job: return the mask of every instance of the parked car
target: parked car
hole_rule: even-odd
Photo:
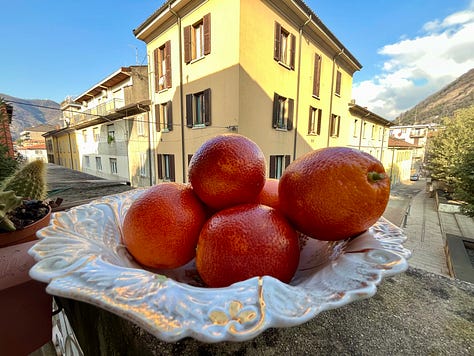
[[[410,177],[410,180],[413,181],[418,181],[420,177],[420,175],[416,173],[414,175],[413,173]]]

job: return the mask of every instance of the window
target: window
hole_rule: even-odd
[[[367,124],[365,121],[363,124],[363,128],[362,135],[363,139],[366,139],[367,129]]]
[[[378,132],[378,139],[379,141],[382,140],[383,134],[382,128],[380,126]]]
[[[102,168],[101,157],[95,157],[96,164],[96,168],[98,171],[102,171]]]
[[[100,135],[99,130],[99,128],[98,127],[94,127],[93,130],[93,134],[94,142],[98,142],[99,140]]]
[[[109,160],[111,173],[113,174],[117,174],[118,173],[117,164],[117,159],[115,158],[110,158]]]
[[[138,115],[140,116],[136,116],[135,119],[137,130],[137,135],[140,136],[145,136],[145,119],[144,115]]]
[[[82,130],[83,142],[86,143],[87,141],[87,130]]]
[[[187,127],[200,127],[209,126],[211,123],[211,89],[207,89],[202,92],[191,94],[186,95],[186,123]]]
[[[358,119],[354,119],[353,132],[353,137],[357,137],[358,135]]]
[[[158,178],[163,180],[166,181],[170,181],[174,182],[175,180],[175,162],[174,155],[170,154],[159,154],[157,155],[158,163]]]
[[[160,104],[155,104],[155,112],[156,130],[157,132],[162,131],[166,132],[167,131],[173,131],[172,110],[172,102],[168,100],[168,102]]]
[[[294,100],[289,98],[284,97],[274,92],[273,112],[273,116],[272,123],[273,128],[281,130],[292,130],[293,122],[293,118]]]
[[[186,64],[190,63],[193,60],[201,58],[211,53],[211,23],[210,12],[200,20],[192,25],[185,26],[183,30],[184,40],[184,59]]]
[[[330,129],[330,136],[334,137],[338,137],[339,136],[340,124],[340,116],[333,114],[331,116],[329,131]]]
[[[88,156],[84,156],[85,163],[85,167],[89,168],[90,166],[90,157]]]
[[[336,76],[336,83],[335,94],[338,96],[340,96],[341,92],[341,81],[342,75],[340,71],[337,71]]]
[[[141,177],[145,177],[147,176],[146,167],[147,158],[147,154],[142,152],[139,157],[140,161],[139,173]]]
[[[375,140],[376,133],[376,129],[375,125],[372,125],[371,132],[371,139],[374,140]]]
[[[320,55],[316,54],[315,55],[314,69],[313,78],[313,91],[312,95],[315,97],[319,98],[320,94],[320,86],[321,66],[321,61],[322,59]]]
[[[271,155],[270,158],[269,177],[272,178],[279,179],[283,173],[284,169],[290,164],[290,155]]]
[[[295,50],[296,40],[295,36],[285,29],[277,22],[275,22],[274,37],[274,59],[278,62],[294,70],[295,58]]]
[[[170,88],[172,84],[171,75],[171,41],[167,41],[164,45],[154,50],[154,65],[155,75],[155,91],[157,92],[166,88]]]
[[[322,111],[323,110],[312,107],[310,107],[309,117],[308,134],[311,135],[320,135],[321,125]]]
[[[108,136],[107,137],[107,141],[109,144],[113,142],[115,142],[115,133],[114,126],[112,123],[111,125],[107,125],[107,132]]]

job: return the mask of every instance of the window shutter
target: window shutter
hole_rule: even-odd
[[[172,84],[171,57],[171,41],[167,41],[165,45],[165,55],[166,71],[165,76],[166,74],[166,83],[163,84],[167,87],[165,88],[171,88]]]
[[[329,125],[329,130],[330,136],[333,136],[334,132],[333,133],[333,128],[334,124],[333,123],[334,119],[334,115],[332,114],[331,113]]]
[[[175,182],[175,156],[173,155],[169,155],[170,173],[170,180],[173,182]]]
[[[204,114],[205,116],[204,121],[206,126],[212,125],[211,124],[211,89],[209,88],[204,91]]]
[[[159,132],[161,131],[160,118],[160,104],[157,104],[154,106],[155,110],[155,121],[156,131]]]
[[[313,77],[313,95],[317,97],[319,97],[320,91],[320,74],[321,70],[320,66],[321,60],[321,56],[317,54],[315,54],[314,72]]]
[[[186,94],[186,126],[192,128],[193,126],[193,96],[192,94],[188,94],[187,96]]]
[[[294,70],[295,68],[295,53],[296,39],[295,35],[291,34],[290,37],[291,37],[290,58],[290,68]]]
[[[157,154],[157,161],[158,173],[158,177],[159,179],[163,179],[163,169],[162,164],[163,160],[162,158],[162,154]]]
[[[336,80],[336,94],[340,95],[341,91],[341,72],[339,71],[337,71]]]
[[[187,64],[191,62],[191,26],[186,26],[183,28],[184,44],[184,62]]]
[[[294,99],[287,99],[288,101],[288,113],[287,130],[289,131],[293,129],[293,123],[294,105]]]
[[[336,117],[337,123],[337,129],[336,136],[339,136],[340,128],[340,124],[341,120],[340,116],[338,116]]]
[[[210,12],[203,17],[204,42],[204,54],[206,55],[210,54],[211,50],[211,17]]]
[[[154,68],[155,74],[154,72],[155,82],[155,92],[158,92],[159,90],[159,50],[157,47],[154,51]]]
[[[281,42],[280,38],[281,34],[281,25],[277,22],[275,22],[274,42],[274,59],[277,61],[279,61],[281,57],[280,54],[280,50]]]
[[[269,177],[272,178],[276,178],[275,170],[276,162],[276,156],[271,155],[270,157],[269,168]]]
[[[319,136],[320,134],[321,128],[321,124],[322,110],[320,109],[318,109],[317,124],[317,132],[316,132]]]
[[[188,154],[187,159],[188,163],[188,167],[189,167],[191,159],[192,159],[193,155],[194,154]]]
[[[169,131],[172,131],[173,129],[172,109],[172,101],[168,101],[166,106],[167,114],[168,123],[167,127]]]
[[[311,133],[311,127],[313,115],[313,109],[310,105],[309,110],[308,127],[308,134]]]
[[[291,156],[289,155],[285,155],[285,170],[286,168],[290,164]]]
[[[272,128],[277,128],[278,117],[279,107],[279,98],[280,96],[276,93],[274,93],[273,106]]]

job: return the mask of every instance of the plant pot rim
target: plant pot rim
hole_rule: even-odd
[[[52,208],[48,204],[48,213],[44,217],[37,221],[29,225],[24,228],[13,231],[7,232],[0,232],[0,248],[18,244],[21,243],[35,240],[37,239],[36,232],[44,227],[48,226],[50,221]]]

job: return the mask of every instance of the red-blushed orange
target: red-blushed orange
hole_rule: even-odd
[[[125,215],[122,228],[124,244],[132,256],[141,264],[147,267],[162,269],[169,269],[181,266],[191,261],[195,256],[195,250],[200,231],[206,220],[206,214],[203,205],[194,193],[190,185],[181,183],[165,182],[156,185],[148,189],[137,199],[131,205]]]
[[[285,170],[280,179],[278,192],[280,208],[299,231],[314,238],[324,240],[340,240],[355,236],[366,230],[371,226],[381,217],[389,200],[390,188],[390,181],[381,162],[369,154],[355,149],[344,147],[329,147],[310,152],[293,161]]]
[[[274,277],[286,283],[290,282],[296,271],[299,261],[300,252],[298,239],[296,231],[279,211],[270,207],[259,204],[243,204],[222,210],[215,214],[206,222],[201,231],[198,242],[196,257],[196,265],[198,273],[206,284],[210,287],[224,287],[253,277],[266,275]]]
[[[265,158],[261,150],[256,143],[244,136],[237,134],[220,134],[206,141],[192,157],[188,171],[189,180],[196,194],[204,203],[214,210],[218,210],[235,205],[253,202],[264,186],[265,180]]]
[[[257,197],[256,202],[260,204],[266,205],[279,210],[278,194],[278,190],[279,180],[274,178],[267,178],[263,188]]]

